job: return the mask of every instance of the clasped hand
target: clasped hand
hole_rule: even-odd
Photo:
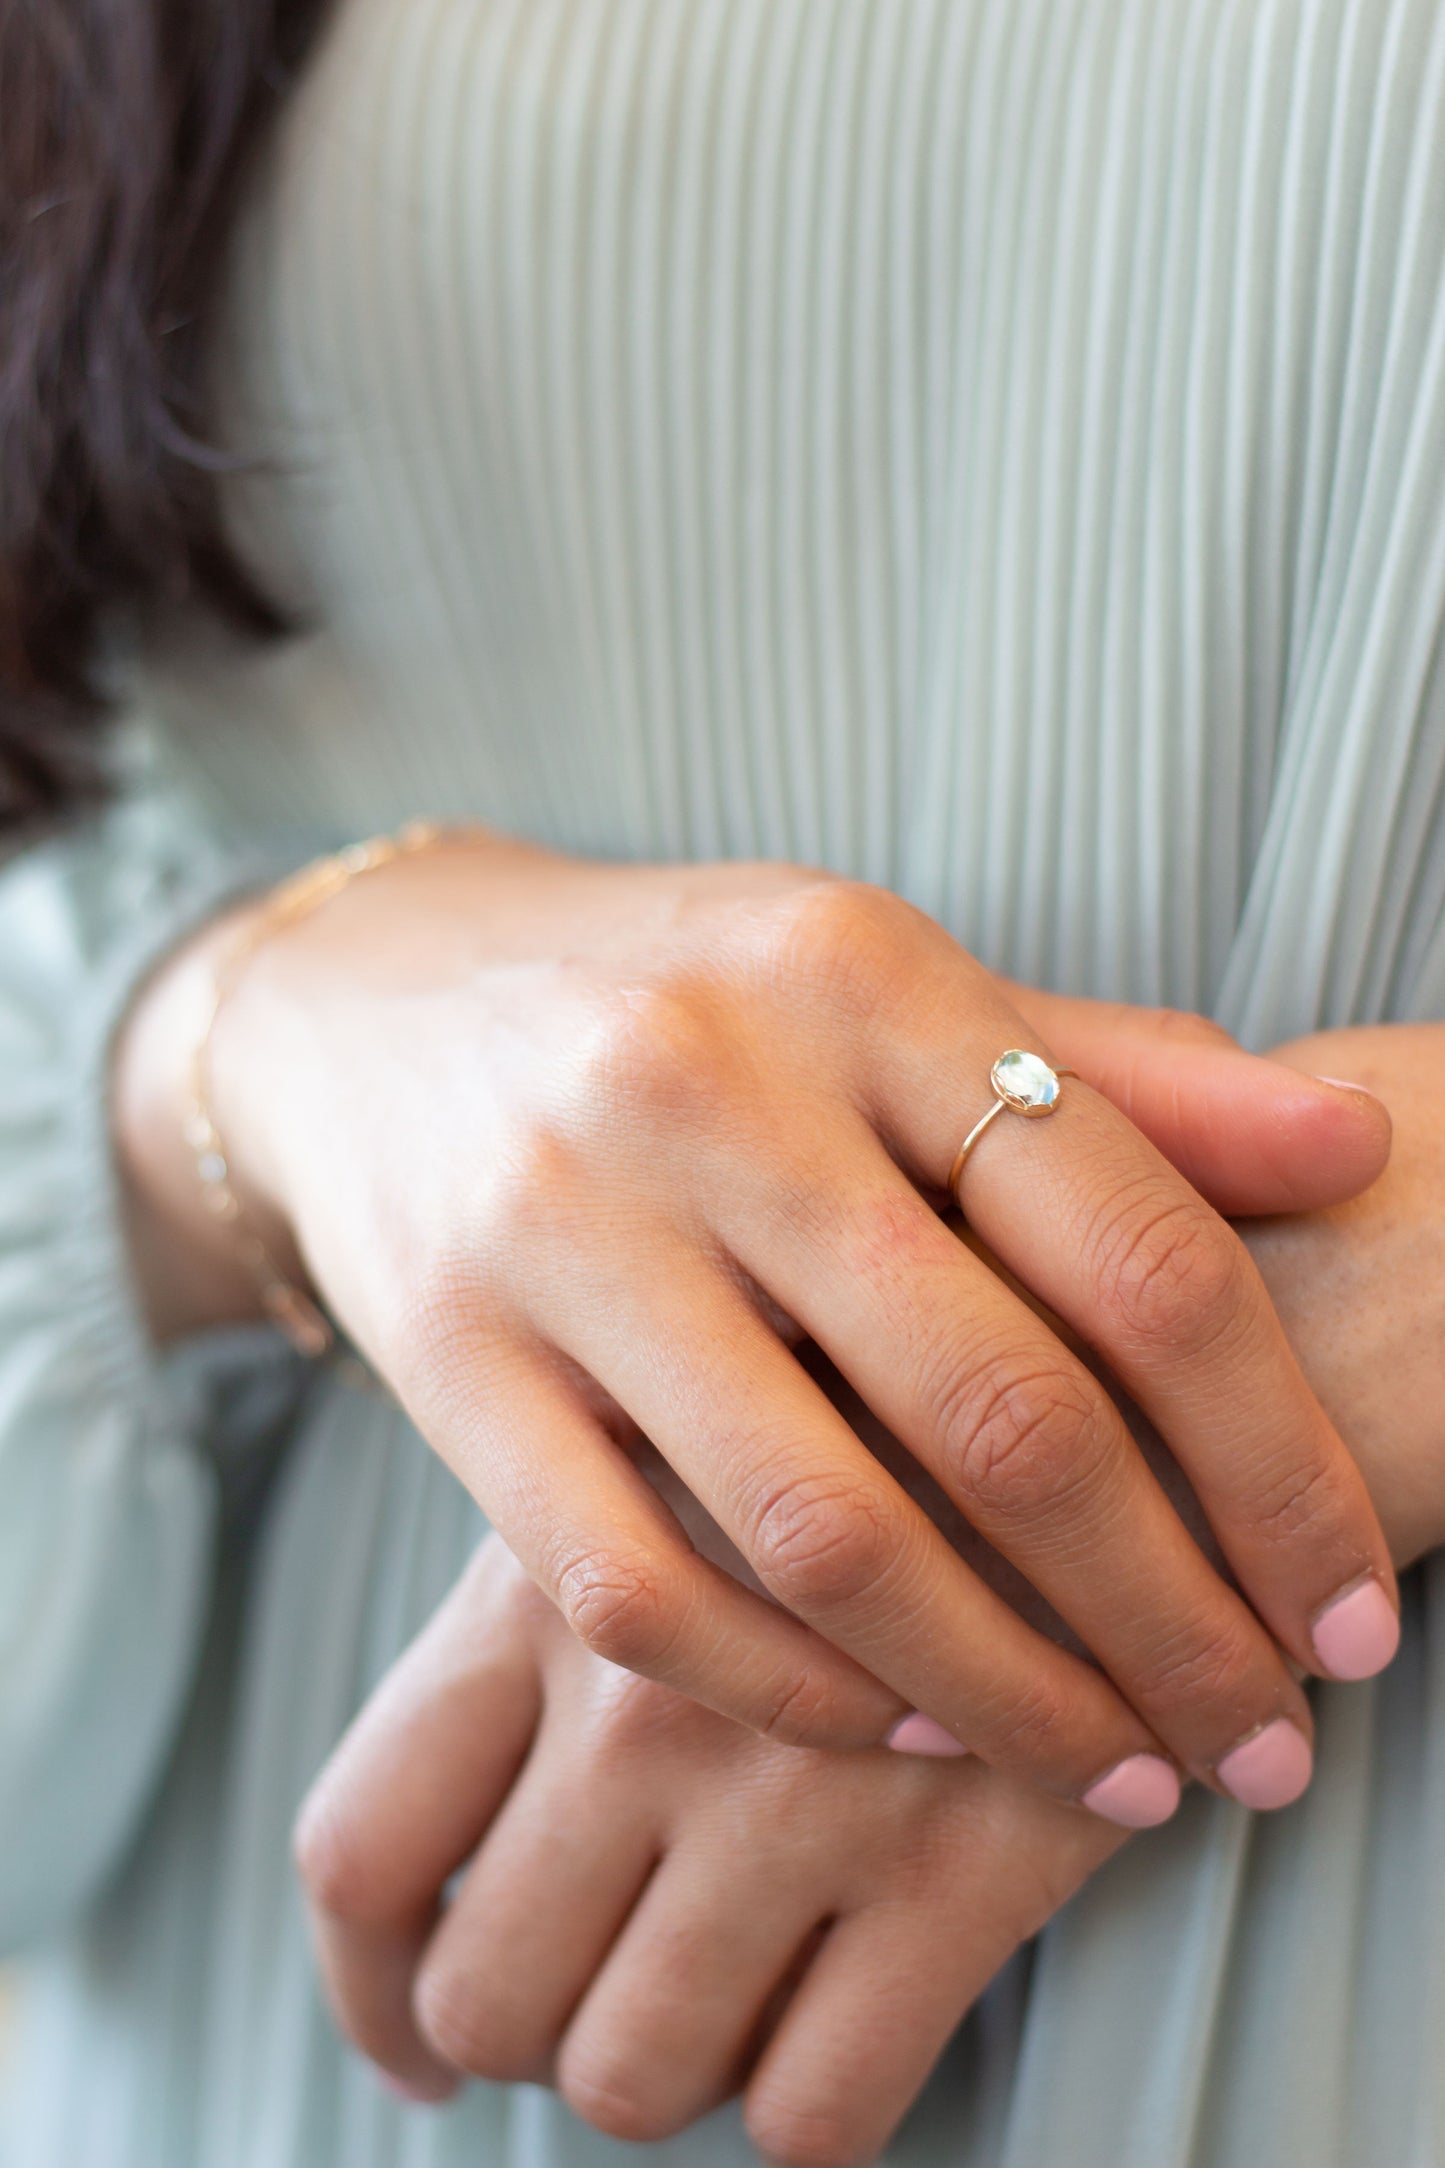
[[[1121,1833],[979,1763],[799,1752],[756,1737],[585,1652],[495,1538],[376,1694],[315,1788],[299,1828],[298,1852],[323,1966],[342,2026],[406,2091],[441,2100],[461,2074],[557,2084],[580,2116],[623,2140],[662,2139],[740,2089],[750,2132],[767,2157],[831,2168],[874,2158],[965,2010],[1000,1965],[1123,1840]],[[1445,1159],[1434,1074],[1445,1027],[1389,1027],[1332,1034],[1282,1050],[1286,1060],[1388,1084],[1397,1125],[1389,1169],[1360,1199],[1260,1220],[1242,1229],[1309,1379],[1352,1442],[1400,1565],[1445,1539],[1437,1406],[1445,1259]],[[1158,1021],[1051,1003],[1050,1028],[1075,1046],[1102,1032],[1117,1064],[1130,1034],[1159,1033]],[[882,1461],[908,1482],[910,1462],[820,1361],[809,1365]],[[1230,1133],[1185,1086],[1174,1150],[1189,1160]],[[1164,1033],[1177,1059],[1218,1052],[1216,1035],[1176,1019]],[[1309,1181],[1310,1146],[1295,1167],[1288,1128],[1280,1130],[1274,1179]],[[1271,1079],[1260,1076],[1256,1105],[1235,1097],[1237,1134],[1268,1104]],[[972,1533],[955,1511],[939,1514],[957,1543]],[[687,1513],[674,1477],[654,1471]]]
[[[1386,1544],[1356,1468],[1298,1369],[1254,1265],[1220,1211],[1275,1210],[1361,1187],[1383,1163],[1389,1123],[1368,1098],[1261,1066],[1200,1026],[1181,1120],[1179,1048],[1146,1029],[1123,1058],[1106,1015],[1045,1039],[1005,986],[924,915],[883,891],[783,866],[601,867],[491,838],[396,863],[351,888],[256,956],[217,1030],[213,1083],[239,1180],[293,1237],[330,1305],[588,1648],[778,1740],[842,1750],[874,1746],[917,1711],[898,1744],[953,1742],[1006,1772],[1131,1824],[1170,1812],[1183,1771],[1265,1805],[1250,1741],[1288,1738],[1289,1782],[1308,1772],[1309,1707],[1291,1669],[1360,1673],[1386,1660],[1395,1594]],[[814,1342],[965,1518],[1038,1590],[1097,1663],[1041,1635],[961,1559],[798,1363],[786,1332]],[[936,1210],[958,1142],[987,1104],[992,1059],[1017,1044],[1080,1070],[1047,1122],[995,1122],[963,1173],[963,1208],[1016,1282],[1008,1285],[952,1237]],[[1094,1370],[1041,1319],[1023,1291],[1054,1312],[1146,1411],[1201,1503],[1233,1580],[1218,1573],[1184,1529]],[[753,1589],[699,1554],[628,1457],[644,1434],[749,1565]],[[1333,1630],[1374,1589],[1375,1641]],[[1189,1133],[1182,1173],[1151,1140]]]

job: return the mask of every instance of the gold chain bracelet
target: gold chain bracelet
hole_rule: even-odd
[[[229,1157],[213,1112],[210,1072],[211,1047],[217,1022],[246,965],[261,946],[307,916],[357,879],[400,857],[426,849],[447,838],[449,831],[434,823],[415,820],[392,837],[378,836],[307,864],[274,887],[217,964],[212,978],[208,1011],[193,1050],[184,1132],[193,1154],[202,1197],[208,1211],[233,1228],[237,1253],[255,1280],[264,1313],[302,1354],[315,1359],[330,1352],[336,1332],[315,1299],[287,1276],[249,1216],[233,1184]]]

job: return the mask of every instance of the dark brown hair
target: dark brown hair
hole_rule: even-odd
[[[99,644],[108,627],[152,600],[198,597],[243,627],[276,627],[278,613],[228,546],[218,514],[217,480],[230,461],[209,440],[203,398],[205,343],[232,214],[250,153],[308,44],[326,0],[0,0],[0,825],[59,810],[99,787]]]

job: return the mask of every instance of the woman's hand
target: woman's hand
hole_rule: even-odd
[[[1445,1065],[1445,1023],[1351,1028],[1315,1035],[1278,1049],[1276,1059],[1303,1067],[1317,1064],[1378,1092],[1390,1108],[1395,1139],[1383,1177],[1359,1198],[1311,1213],[1268,1220],[1241,1229],[1308,1378],[1362,1470],[1399,1568],[1445,1543]]]
[[[588,1654],[495,1537],[377,1692],[317,1784],[299,1823],[297,1849],[321,1964],[342,2029],[404,2092],[441,2100],[463,2075],[557,2086],[579,2117],[618,2138],[639,2143],[671,2135],[741,2088],[749,2131],[765,2156],[825,2168],[874,2158],[963,2014],[994,1973],[1122,1840],[1119,1831],[972,1761],[944,1763],[873,1753],[826,1756],[777,1745]],[[439,1893],[465,1861],[463,1876],[444,1910]]]
[[[1273,1049],[1270,1059],[1315,1076],[1328,1074],[1375,1093],[1387,1106],[1393,1130],[1389,1162],[1374,1182],[1354,1196],[1242,1218],[1236,1229],[1250,1252],[1304,1374],[1362,1471],[1398,1569],[1445,1543],[1445,1419],[1440,1382],[1445,1371],[1445,1022],[1347,1027],[1309,1035]],[[1111,1048],[1127,1047],[1142,1012],[1016,987],[1019,1002],[1059,1048],[1061,1058],[1095,1062],[1099,1086],[1127,1103],[1128,1081],[1109,1065]],[[1210,1143],[1210,1125],[1201,1122],[1191,1135],[1181,1135],[1170,1155],[1196,1180],[1209,1181],[1213,1166],[1198,1155]],[[1183,1018],[1168,1027],[1192,1035],[1208,1027]],[[1186,1514],[1197,1530],[1199,1514],[1181,1497]]]
[[[1215,1202],[1229,1210],[1309,1201],[1284,1137],[1312,1136],[1341,1195],[1379,1171],[1388,1125],[1367,1099],[1304,1079],[1252,1099],[1261,1066],[1215,1035],[1185,1049],[1145,1036],[1124,1066],[1139,1126],[1081,1081],[1046,1122],[996,1121],[962,1177],[969,1219],[1025,1286],[1069,1323],[1149,1413],[1194,1486],[1253,1611],[1206,1565],[1142,1461],[1107,1392],[1030,1309],[950,1236],[933,1208],[962,1135],[987,1105],[990,1062],[1006,1045],[1040,1043],[995,979],[922,915],[881,891],[780,867],[606,868],[495,840],[454,844],[363,879],[254,957],[215,1037],[215,1096],[240,1180],[297,1242],[329,1303],[589,1647],[782,1739],[843,1747],[876,1743],[912,1708],[999,1766],[1135,1822],[1169,1811],[1176,1791],[1157,1741],[1208,1782],[1237,1780],[1234,1748],[1267,1726],[1288,1727],[1298,1782],[1308,1765],[1308,1708],[1279,1651],[1322,1669],[1315,1629],[1341,1596],[1370,1584],[1394,1602],[1388,1557],[1356,1470],[1304,1383],[1241,1242],[1141,1132],[1177,1127],[1180,1097],[1230,1141],[1214,1154]],[[781,1343],[780,1315],[815,1340],[972,1523],[1034,1583],[1105,1667],[1109,1679],[1037,1635],[959,1559]],[[626,1456],[636,1429],[648,1435],[743,1553],[780,1610],[696,1555]]]
[[[877,2150],[912,2098],[943,2041],[996,1968],[1119,1842],[1097,1824],[975,1765],[947,1763],[929,1784],[895,1783],[891,1758],[785,1753],[584,1655],[494,1540],[358,1721],[314,1791],[297,1842],[320,1949],[343,2028],[394,2077],[429,2098],[451,2090],[453,2070],[558,2081],[580,2115],[623,2138],[664,2137],[743,2085],[754,2138],[776,2158],[850,2162]],[[1278,1050],[1282,1060],[1351,1077],[1389,1096],[1396,1140],[1387,1174],[1355,1203],[1259,1221],[1242,1229],[1309,1376],[1362,1464],[1400,1566],[1445,1539],[1445,1442],[1438,1388],[1445,1306],[1445,1025],[1325,1033]],[[813,1350],[801,1351],[818,1383],[1009,1600],[1028,1605],[1031,1593],[977,1540]],[[1049,1032],[1081,1060],[1105,1018],[1086,1004],[1053,1007]],[[443,1927],[442,1887],[481,1837],[481,1853]],[[847,1927],[820,1940],[798,1930],[814,1902]],[[661,1467],[652,1471],[685,1515],[688,1501]],[[1193,1040],[1204,1028],[1178,1019],[1163,1029]]]

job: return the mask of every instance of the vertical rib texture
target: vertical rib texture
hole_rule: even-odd
[[[817,861],[903,889],[1005,969],[1103,993],[1207,1007],[1256,1038],[1401,1000],[1439,922],[1437,630],[1441,606],[1445,20],[1423,0],[908,0],[352,0],[294,110],[239,267],[230,388],[239,429],[278,453],[237,517],[317,613],[315,636],[253,666],[181,652],[161,671],[159,696],[211,786],[240,817],[373,827],[423,802],[615,855],[777,854]]]

